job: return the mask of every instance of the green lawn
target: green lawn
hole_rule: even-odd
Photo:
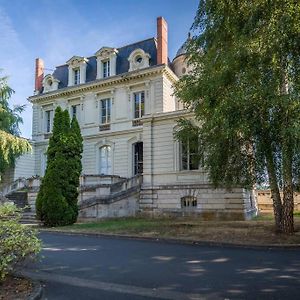
[[[187,218],[131,218],[110,219],[96,222],[86,223],[78,223],[71,226],[58,227],[47,229],[54,231],[76,233],[103,234],[108,234],[127,235],[139,237],[168,238],[172,238],[184,240],[221,242],[243,244],[255,244],[259,245],[268,244],[300,244],[300,213],[295,213],[295,224],[296,232],[293,236],[279,235],[274,232],[274,223],[273,216],[264,214],[249,221],[202,221],[196,218],[191,219]]]

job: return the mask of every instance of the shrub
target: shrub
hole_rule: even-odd
[[[40,251],[41,247],[41,243],[37,236],[37,231],[28,226],[25,226],[19,223],[21,215],[17,208],[12,204],[5,204],[0,206],[0,282],[4,280],[5,276],[10,272],[14,271],[17,266],[22,263],[26,259],[30,258],[34,258]]]

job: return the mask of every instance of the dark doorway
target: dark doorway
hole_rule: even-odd
[[[138,142],[133,145],[134,161],[134,175],[141,174],[143,173],[143,142]]]

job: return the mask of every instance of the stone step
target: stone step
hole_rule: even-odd
[[[143,198],[145,199],[140,199],[139,203],[142,205],[143,204],[152,204],[153,203],[153,199],[151,198],[147,198],[149,199]]]
[[[150,199],[154,198],[152,196],[154,195],[140,193],[140,199],[149,199],[152,198]]]

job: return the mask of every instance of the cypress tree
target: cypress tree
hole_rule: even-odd
[[[49,142],[49,147],[47,152],[48,162],[46,172],[36,201],[37,213],[38,218],[47,226],[67,225],[76,222],[78,211],[77,203],[78,195],[79,178],[82,168],[81,163],[82,143],[82,139],[79,126],[77,120],[73,118],[71,125],[68,110],[62,111],[59,106],[56,110],[54,119],[53,134]]]

